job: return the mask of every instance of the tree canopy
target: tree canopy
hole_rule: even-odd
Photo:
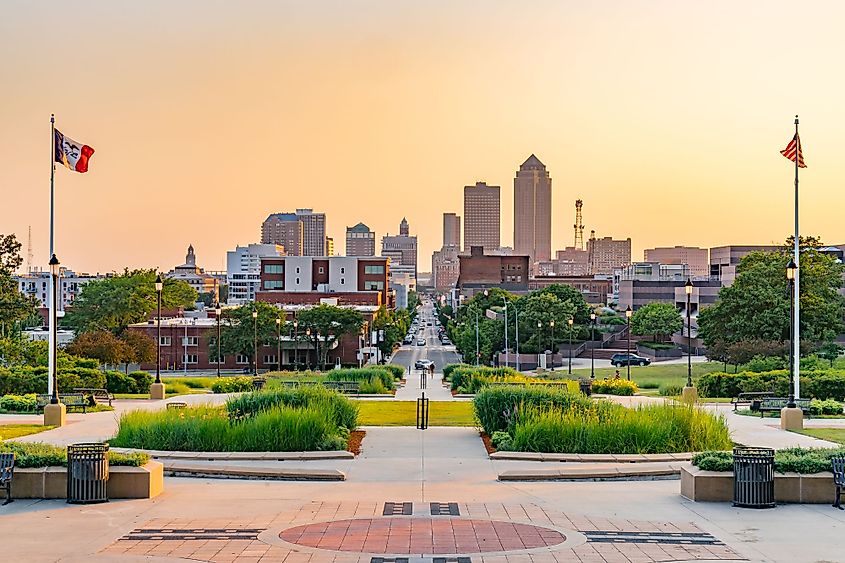
[[[631,318],[631,332],[636,335],[654,335],[655,341],[661,341],[683,328],[683,321],[680,313],[676,307],[669,303],[654,302],[649,303],[635,311]]]
[[[6,235],[0,234],[0,336],[10,335],[12,326],[16,323],[34,317],[36,313],[36,300],[32,297],[26,296],[19,291],[17,283],[12,277],[17,268],[23,263],[20,254],[21,245],[13,234]]]
[[[299,334],[302,335],[305,331],[310,330],[309,338],[315,345],[320,365],[327,365],[328,350],[346,334],[358,332],[363,324],[363,316],[355,310],[324,304],[304,310],[296,316],[299,323]]]
[[[234,308],[223,309],[221,321],[221,335],[220,344],[222,354],[238,354],[248,357],[252,364],[255,360],[254,354],[256,338],[259,347],[268,344],[275,344],[277,332],[276,318],[282,318],[282,323],[279,329],[282,334],[287,334],[288,328],[281,312],[278,308],[264,302],[259,301]],[[212,352],[212,361],[216,360],[216,333],[211,337],[209,348]],[[257,311],[258,315],[254,321],[252,315],[253,311]],[[275,356],[276,350],[274,346],[272,353]]]
[[[128,325],[145,321],[157,308],[157,299],[155,285],[157,274],[155,270],[125,270],[123,274],[104,279],[91,281],[82,288],[66,318],[66,322],[78,333],[99,330],[107,330],[116,335],[121,335]],[[165,278],[162,293],[162,309],[192,306],[197,297],[197,292],[184,281]]]

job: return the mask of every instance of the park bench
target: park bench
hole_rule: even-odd
[[[75,388],[72,390],[76,393],[80,393],[91,396],[93,399],[93,405],[96,405],[98,400],[107,401],[109,406],[111,406],[115,396],[106,389],[88,388]]]
[[[3,505],[9,504],[13,500],[11,497],[11,484],[14,470],[15,454],[13,453],[0,453],[0,486],[4,486],[6,497]]]
[[[253,377],[252,382],[253,390],[256,391],[263,389],[266,383],[266,377],[261,377],[255,376],[257,377]]]
[[[778,397],[767,397],[759,400],[759,404],[752,403],[751,408],[752,411],[759,411],[762,419],[765,412],[778,412],[788,405],[788,398]],[[801,409],[805,415],[810,412],[810,398],[798,398],[800,399],[795,399],[796,407]]]
[[[740,404],[751,406],[755,401],[759,401],[765,398],[774,397],[776,395],[774,391],[763,391],[759,392],[741,392],[735,397],[731,399],[731,403],[734,407],[735,412]]]
[[[832,470],[835,488],[835,501],[833,506],[841,510],[845,510],[840,503],[842,490],[845,489],[845,456],[836,456],[831,459]]]
[[[295,380],[282,380],[284,381],[280,381],[280,383],[283,387],[288,388],[295,388],[299,387],[300,383],[299,381]]]
[[[174,402],[170,402],[166,404],[166,407],[169,411],[169,409],[182,409],[187,408],[187,402],[175,401]]]
[[[70,394],[59,394],[59,402],[63,404],[67,407],[82,407],[83,413],[87,413],[87,408],[90,404],[84,394],[77,393]],[[40,394],[36,396],[36,404],[38,409],[43,409],[46,405],[51,403],[52,395],[48,394]]]
[[[345,394],[359,394],[359,383],[356,381],[326,381],[322,384],[328,389],[332,389]]]

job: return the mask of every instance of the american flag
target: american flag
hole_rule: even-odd
[[[799,135],[796,133],[785,149],[779,152],[786,158],[795,163],[797,157],[797,164],[799,168],[806,168],[803,157]]]

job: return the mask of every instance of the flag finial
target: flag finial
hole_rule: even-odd
[[[799,121],[797,113],[795,116],[795,120],[794,124],[797,125],[799,124]]]

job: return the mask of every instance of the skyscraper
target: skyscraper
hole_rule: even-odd
[[[267,244],[280,245],[284,247],[287,254],[294,256],[302,255],[303,243],[303,224],[295,213],[275,213],[268,216],[266,220],[262,223],[261,232],[261,244]]]
[[[460,249],[461,245],[461,218],[454,213],[443,213],[443,247],[455,247]]]
[[[472,246],[482,246],[488,252],[500,247],[500,186],[489,186],[484,182],[478,182],[473,186],[464,186],[464,251],[468,253]]]
[[[519,254],[528,254],[532,263],[538,261],[549,261],[551,256],[551,179],[545,166],[533,153],[520,167],[514,179],[514,253]]]
[[[375,256],[375,232],[371,231],[369,227],[363,223],[359,223],[352,227],[347,227],[346,232],[346,256]]]
[[[314,213],[311,208],[296,209],[296,215],[303,224],[303,248],[302,255],[307,256],[326,256],[326,218],[325,213]]]

